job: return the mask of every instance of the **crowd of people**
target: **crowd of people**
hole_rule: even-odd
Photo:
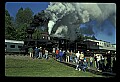
[[[38,47],[40,48],[36,47],[34,48],[36,49],[30,48],[28,50],[29,55],[30,53],[30,57],[34,59],[34,58],[37,59],[45,58],[48,59],[49,58],[48,55],[48,50],[46,48]]]
[[[68,62],[76,63],[76,66],[75,70],[77,70],[82,71],[80,70],[86,71],[87,68],[96,68],[97,71],[101,71],[100,70],[103,72],[104,71],[112,71],[114,70],[115,72],[116,65],[115,67],[116,63],[115,58],[117,57],[113,57],[113,61],[112,59],[110,51],[108,51],[107,56],[106,56],[102,54],[94,53],[92,55],[91,53],[89,57],[85,56],[87,57],[83,56],[85,55],[84,51],[78,51],[76,52],[71,50],[67,50],[67,51],[57,48],[53,50],[53,53],[56,60],[62,62],[62,61],[66,62],[70,63]],[[111,65],[112,64],[114,65]]]
[[[79,70],[80,71],[81,70],[86,71],[87,66],[88,68],[88,63],[85,57],[84,58],[84,53],[79,51],[77,53],[73,52],[75,51],[69,50],[66,51],[61,49],[55,48],[57,49],[53,49],[53,52],[54,56],[53,57],[58,61],[62,62],[63,61],[68,63],[73,62],[71,63],[76,63],[77,65],[76,64],[76,69],[74,70]]]
[[[83,70],[81,71],[86,71],[87,68],[90,68],[95,67],[98,71],[100,70],[104,71],[113,69],[112,70],[114,71],[112,72],[115,72],[116,64],[116,57],[113,58],[113,61],[111,61],[111,57],[110,52],[106,53],[109,54],[105,57],[101,54],[91,54],[90,57],[85,57],[84,53],[85,55],[84,51],[78,51],[76,52],[72,50],[65,50],[57,48],[53,48],[52,54],[52,58],[53,58],[57,61],[61,62],[63,61],[69,63],[76,63],[76,67],[75,70],[79,70],[79,71]],[[35,49],[31,48],[28,49],[28,51],[30,55],[30,57],[34,58],[32,59],[36,58],[36,59],[38,58],[39,59],[43,58],[48,59],[49,57],[49,53],[47,49],[46,48],[38,47],[40,48],[36,47]],[[113,62],[113,64],[111,68],[111,66],[111,62]]]

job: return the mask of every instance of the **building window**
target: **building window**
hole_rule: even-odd
[[[23,46],[18,46],[18,48],[21,48]]]
[[[99,45],[99,43],[96,44]]]
[[[111,46],[114,47],[114,45]]]
[[[106,46],[105,42],[104,45],[105,46]]]
[[[10,45],[10,48],[15,48],[15,45]]]

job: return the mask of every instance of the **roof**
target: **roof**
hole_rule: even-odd
[[[24,44],[24,41],[20,41],[12,40],[6,40],[5,38],[5,42],[12,43],[19,43]]]

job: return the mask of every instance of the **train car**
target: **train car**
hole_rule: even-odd
[[[6,40],[5,38],[5,54],[9,53],[10,54],[20,53],[24,53],[24,50],[20,49],[23,47],[24,43],[24,41],[20,41],[12,40]]]

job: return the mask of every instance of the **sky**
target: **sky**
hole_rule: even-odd
[[[34,13],[34,15],[41,11],[42,10],[44,10],[48,7],[49,3],[50,2],[6,2],[5,6],[5,10],[6,8],[10,14],[10,16],[14,17],[15,19],[16,14],[21,7],[24,8],[25,8],[29,7]],[[106,28],[109,27],[110,27],[112,28],[108,30],[111,30],[109,33],[107,29],[106,29],[102,31],[98,32],[97,30],[97,32],[95,31],[95,27],[94,26],[94,30],[96,33],[95,32],[95,37],[99,40],[101,40],[109,42],[112,44],[116,44],[116,28],[112,26],[109,22],[106,21],[102,26]],[[82,28],[86,27],[86,25],[81,25],[81,29]]]
[[[29,7],[34,13],[34,15],[41,11],[41,10],[45,10],[48,6],[49,2],[6,2],[5,7],[5,9],[7,9],[12,17],[15,17],[18,10],[22,7],[23,9]]]

